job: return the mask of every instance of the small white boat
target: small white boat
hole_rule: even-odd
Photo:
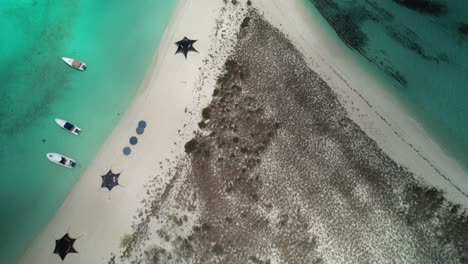
[[[60,119],[56,118],[55,121],[59,126],[66,130],[75,135],[78,135],[81,131],[82,130],[78,127],[65,120]]]
[[[76,161],[72,159],[67,157],[60,154],[54,153],[47,153],[47,158],[52,162],[65,167],[68,168],[73,168],[77,165]]]
[[[86,64],[78,60],[72,58],[62,57],[61,59],[67,64],[72,67],[78,70],[82,71],[86,70],[87,67]]]

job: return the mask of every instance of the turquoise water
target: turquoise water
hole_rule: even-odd
[[[337,41],[343,44],[357,62],[381,79],[391,93],[395,94],[414,115],[417,121],[432,134],[441,145],[463,166],[468,169],[468,1],[392,0],[385,1],[377,0],[304,0],[312,13]]]
[[[176,0],[140,0],[137,5],[134,1],[114,0],[95,1],[91,0],[72,1],[54,0],[1,0],[0,5],[0,117],[1,121],[0,130],[0,176],[0,263],[14,263],[14,259],[21,255],[29,243],[47,223],[95,155],[137,91],[176,5]],[[82,165],[76,170],[68,170],[48,162],[45,156],[46,152],[58,152],[74,158]],[[53,121],[56,116],[74,122],[84,130],[78,138],[60,129]],[[59,56],[74,57],[85,61],[89,67],[86,72],[75,71],[60,61]]]

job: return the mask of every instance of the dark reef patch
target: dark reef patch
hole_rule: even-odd
[[[462,23],[460,23],[458,27],[458,31],[462,34],[464,35],[468,35],[468,24]]]
[[[383,17],[387,20],[391,20],[390,21],[394,19],[394,15],[390,13],[390,12],[386,10],[378,4],[378,3],[371,0],[366,0],[366,1],[375,11],[379,13],[379,15]]]
[[[381,67],[387,75],[391,76],[394,80],[401,84],[403,87],[407,87],[408,84],[407,77],[403,75],[397,70],[391,67],[386,66],[382,65]]]
[[[446,15],[448,13],[448,9],[446,5],[440,2],[433,1],[429,0],[394,0],[392,1],[399,5],[415,11],[421,13],[436,16]]]
[[[399,43],[404,47],[415,53],[422,58],[426,60],[435,62],[436,63],[440,63],[442,62],[449,63],[449,60],[447,56],[442,54],[442,55],[433,56],[428,54],[424,48],[419,44],[418,44],[416,40],[417,38],[417,34],[411,31],[407,31],[403,32],[394,30],[387,26],[387,32],[395,41]]]
[[[408,86],[407,78],[401,73],[389,64],[377,57],[370,55],[366,50],[368,47],[368,37],[361,29],[361,25],[366,21],[371,20],[384,25],[390,22],[388,21],[393,19],[392,15],[386,11],[376,3],[369,0],[367,1],[373,9],[375,9],[380,16],[371,13],[362,6],[356,6],[350,9],[346,9],[341,7],[335,2],[327,0],[310,0],[321,14],[335,31],[339,38],[350,48],[358,52],[368,60],[382,70],[386,74],[404,87]]]
[[[369,16],[364,9],[358,9],[348,10],[340,7],[339,5],[332,1],[322,0],[311,0],[314,5],[335,31],[340,39],[348,46],[353,49],[363,53],[368,41],[368,37],[360,28],[363,21],[369,19]]]
[[[398,83],[403,87],[408,87],[408,80],[405,73],[399,71],[397,66],[392,64],[392,60],[389,57],[393,54],[385,54],[375,55],[382,48],[379,46],[374,46],[366,32],[362,27],[365,23],[370,22],[382,28],[382,31],[404,48],[407,49],[423,59],[437,64],[444,63],[451,63],[449,57],[442,52],[433,50],[429,47],[425,47],[415,30],[407,26],[403,23],[398,23],[390,10],[386,9],[382,1],[374,0],[367,0],[363,3],[359,1],[344,2],[333,0],[309,0],[326,20],[334,30],[340,39],[351,49],[359,53],[376,66],[383,72]],[[447,7],[442,3],[426,0],[392,0],[397,4],[417,11],[422,13],[426,13],[438,16],[448,12]],[[468,24],[460,24],[459,29],[460,33],[468,35]]]

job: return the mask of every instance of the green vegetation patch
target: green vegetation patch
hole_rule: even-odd
[[[241,24],[241,28],[245,28],[245,27],[249,26],[249,25],[251,18],[249,17],[245,17]]]
[[[200,121],[198,124],[198,127],[201,129],[206,128],[207,125],[206,124],[204,121]]]
[[[211,108],[209,107],[207,107],[202,110],[202,115],[203,119],[210,119],[211,117]]]
[[[215,255],[219,255],[223,254],[223,249],[218,243],[214,243],[216,244],[212,247],[212,251]]]
[[[124,234],[121,238],[120,245],[122,248],[126,248],[131,245],[132,242],[134,241],[135,237],[133,234]]]
[[[270,260],[266,260],[264,261],[259,259],[255,256],[251,256],[247,259],[252,263],[257,264],[269,264],[271,263]]]
[[[189,141],[185,144],[185,152],[189,154],[195,151],[197,148],[199,144],[199,142],[195,139],[193,139]]]

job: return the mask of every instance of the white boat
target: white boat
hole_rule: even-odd
[[[87,67],[86,64],[78,60],[72,58],[62,57],[61,59],[67,64],[72,67],[78,70],[82,71],[86,70]]]
[[[47,153],[47,158],[52,162],[65,167],[68,168],[73,168],[77,165],[76,161],[72,159],[67,157],[60,154],[54,153]]]
[[[64,120],[57,118],[56,117],[55,121],[59,126],[66,130],[75,135],[78,135],[81,131],[82,130],[78,127],[65,120]]]

